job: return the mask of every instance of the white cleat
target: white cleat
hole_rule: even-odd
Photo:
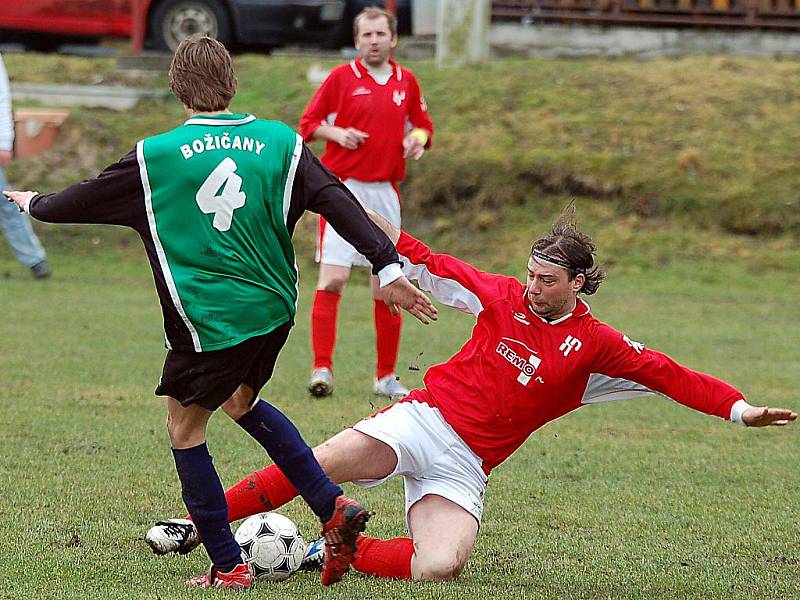
[[[314,368],[308,385],[308,390],[310,394],[316,397],[323,397],[331,395],[333,391],[333,376],[331,370],[323,367],[323,368]]]
[[[164,555],[175,552],[182,554],[187,554],[200,544],[196,528],[192,521],[185,519],[169,519],[165,521],[158,522],[146,533],[145,540],[156,555]]]
[[[307,544],[306,554],[299,567],[298,570],[303,571],[321,571],[324,563],[325,543],[324,538],[320,538]]]
[[[377,395],[388,397],[394,401],[401,399],[409,394],[410,390],[400,383],[398,377],[394,373],[375,380],[373,387],[373,392]]]

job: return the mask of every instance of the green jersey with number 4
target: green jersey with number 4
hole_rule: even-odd
[[[302,140],[287,126],[279,122],[259,120],[251,115],[228,115],[190,117],[183,126],[140,142],[137,151],[149,224],[162,272],[172,300],[191,335],[195,352],[227,348],[254,336],[264,334],[295,318],[298,276],[287,217],[294,174],[302,148]]]

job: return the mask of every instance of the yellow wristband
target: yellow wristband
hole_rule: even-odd
[[[427,132],[423,129],[419,128],[415,128],[408,134],[419,140],[422,145],[424,146],[427,144],[429,137]]]

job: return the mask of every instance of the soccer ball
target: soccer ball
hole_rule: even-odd
[[[306,544],[296,525],[288,518],[276,512],[264,512],[249,517],[238,528],[234,537],[242,549],[243,557],[249,565],[256,579],[266,581],[278,581],[285,580],[298,569],[305,555]]]

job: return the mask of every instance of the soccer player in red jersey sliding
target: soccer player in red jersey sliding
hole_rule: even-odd
[[[656,393],[701,412],[752,427],[785,425],[798,417],[792,410],[750,406],[741,392],[719,379],[690,369],[628,337],[594,317],[580,294],[594,294],[605,275],[594,265],[595,246],[590,238],[576,229],[572,212],[567,213],[556,223],[548,236],[534,242],[528,262],[526,285],[511,277],[483,272],[449,255],[432,253],[428,247],[373,213],[369,215],[386,231],[404,261],[404,273],[445,304],[478,317],[470,339],[448,362],[429,368],[424,378],[424,388],[413,390],[408,396],[329,439],[313,451],[331,480],[371,487],[396,476],[404,476],[407,526],[412,537],[383,540],[359,535],[353,568],[381,577],[421,580],[450,580],[460,574],[473,548],[483,510],[483,498],[489,473],[541,426],[583,405]],[[297,494],[287,479],[274,464],[252,474],[226,491],[230,521],[282,506]],[[197,539],[193,538],[173,550],[188,551]]]
[[[310,101],[300,121],[300,132],[306,141],[323,140],[327,143],[321,160],[353,193],[367,207],[382,215],[396,226],[400,227],[400,204],[397,183],[405,178],[406,158],[419,159],[430,145],[433,127],[425,102],[413,73],[390,58],[398,41],[396,17],[382,9],[371,7],[358,14],[354,21],[354,41],[360,57],[333,70]],[[324,220],[320,219],[317,257],[320,267],[311,320],[313,367],[308,389],[314,396],[327,396],[333,391],[333,357],[339,301],[350,275],[352,266],[369,266],[368,262]],[[381,299],[377,280],[373,277],[371,281],[374,305],[377,357],[373,392],[394,399],[409,393],[399,382],[395,372],[401,329],[401,316],[390,311]]]

